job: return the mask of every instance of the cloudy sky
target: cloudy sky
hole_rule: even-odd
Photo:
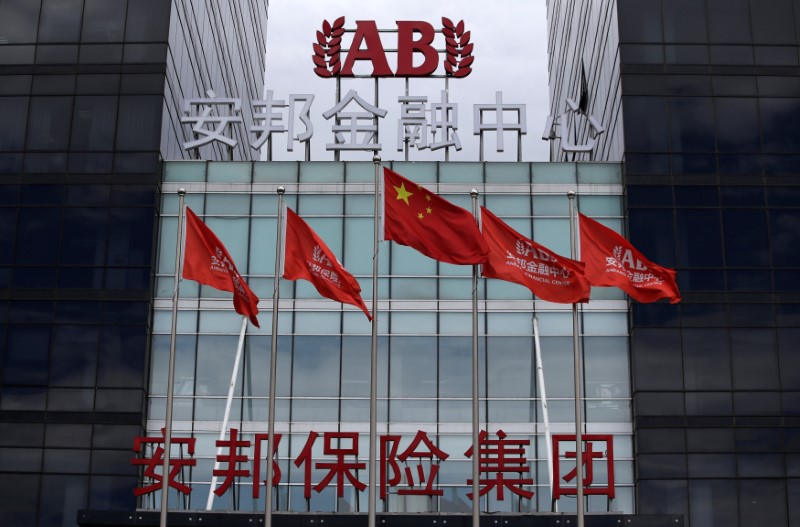
[[[346,16],[345,29],[355,29],[355,20],[375,20],[379,29],[396,29],[396,20],[419,20],[428,22],[439,30],[443,15],[456,22],[463,20],[474,44],[472,72],[467,78],[450,80],[450,102],[458,104],[458,132],[463,148],[459,153],[451,148],[450,159],[458,161],[478,161],[479,137],[473,134],[473,104],[495,104],[495,92],[502,91],[504,104],[526,104],[527,134],[522,141],[523,161],[548,161],[548,144],[540,138],[548,114],[547,67],[546,0],[503,0],[490,5],[484,0],[437,1],[433,0],[375,0],[371,1],[271,0],[267,35],[266,88],[274,91],[274,99],[288,99],[290,94],[312,93],[316,96],[310,111],[315,129],[312,139],[312,160],[333,160],[333,153],[325,150],[325,144],[333,142],[332,123],[321,116],[335,105],[335,80],[319,78],[313,71],[312,44],[325,19],[332,22],[340,16]],[[405,93],[404,79],[385,78],[379,81],[379,107],[389,112],[380,123],[381,156],[385,160],[402,160],[404,155],[396,149],[400,108],[397,98]],[[496,134],[488,131],[484,151],[487,160],[515,160],[517,146],[516,137],[506,132],[504,153],[496,153]],[[440,102],[444,79],[411,79],[409,94],[428,96],[428,103]],[[352,89],[370,103],[374,103],[374,80],[343,79],[342,94]],[[296,145],[294,152],[288,152],[285,133],[274,141],[273,159],[301,159],[303,149]],[[422,152],[411,149],[410,160],[444,160],[444,150]],[[397,48],[396,33],[380,33],[384,48]],[[371,160],[371,152],[343,153],[343,160]],[[395,55],[389,54],[389,65],[395,67]],[[434,44],[443,48],[440,34]]]

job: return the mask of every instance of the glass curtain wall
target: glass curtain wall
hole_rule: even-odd
[[[222,240],[260,301],[261,330],[249,326],[228,427],[252,443],[239,452],[249,458],[236,466],[250,474],[236,477],[230,490],[214,498],[213,508],[247,511],[264,510],[263,483],[256,499],[252,481],[264,479],[265,463],[253,464],[255,448],[266,448],[256,434],[267,434],[271,316],[277,215],[277,185],[286,185],[285,203],[305,219],[359,281],[366,303],[372,298],[373,164],[369,162],[260,162],[256,163],[166,162],[165,167],[153,332],[147,434],[158,437],[164,424],[179,187],[187,188],[186,202]],[[471,462],[466,453],[471,446],[471,267],[439,263],[397,243],[381,242],[379,260],[379,326],[378,435],[398,436],[400,454],[421,431],[446,457],[401,463],[402,481],[388,489],[377,510],[396,512],[469,512]],[[280,511],[367,511],[367,493],[356,488],[369,480],[364,465],[368,457],[370,323],[361,311],[320,297],[308,282],[280,280],[276,432],[282,434],[279,449],[280,486],[276,505]],[[531,479],[520,488],[534,495],[529,498],[494,489],[481,498],[484,511],[531,512],[552,510],[541,402],[536,382],[532,315],[538,316],[551,427],[555,434],[574,434],[572,326],[571,307],[534,300],[527,288],[515,284],[479,278],[480,424],[494,441],[503,434],[522,445],[526,465],[512,477]],[[570,255],[567,190],[577,189],[579,210],[620,232],[622,225],[621,170],[619,164],[499,163],[395,163],[386,165],[470,211],[470,188],[480,190],[479,201],[518,231],[563,255]],[[174,427],[175,438],[196,438],[193,467],[184,468],[181,477],[192,493],[170,495],[174,508],[205,509],[241,323],[228,294],[190,281],[182,281],[179,302]],[[628,355],[628,305],[621,291],[596,287],[590,303],[580,307],[587,433],[613,434],[615,499],[592,495],[589,510],[634,512],[630,373]],[[325,485],[337,447],[354,478],[344,481],[342,497],[337,497],[336,479]],[[412,482],[421,485],[418,469],[429,476],[433,464],[440,465],[432,487],[439,495],[405,495]],[[140,507],[159,508],[158,492],[141,497]],[[595,464],[594,482],[601,486],[607,477],[607,465]],[[574,496],[558,501],[558,511],[575,510]],[[562,458],[562,477],[571,469]]]

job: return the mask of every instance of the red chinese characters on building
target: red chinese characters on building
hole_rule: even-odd
[[[530,445],[530,440],[509,440],[503,430],[498,430],[497,434],[498,440],[489,440],[487,431],[481,431],[479,435],[479,472],[489,474],[486,478],[479,479],[480,490],[478,495],[483,496],[494,488],[498,500],[504,500],[504,492],[506,488],[519,496],[530,499],[535,493],[522,488],[523,485],[533,485],[533,478],[523,478],[522,474],[529,473],[528,460],[525,456],[525,446]],[[472,447],[464,454],[468,457],[472,457],[474,449]],[[470,478],[466,483],[470,485],[474,482]],[[472,500],[473,496],[471,492],[466,495]],[[518,477],[513,477],[514,473]]]
[[[387,499],[390,489],[395,489],[397,495],[443,496],[443,490],[435,487],[442,462],[451,457],[436,445],[424,431],[418,431],[406,447],[402,449],[402,436],[390,434],[379,437],[380,464],[379,471],[380,499]],[[366,463],[359,461],[359,432],[325,432],[321,434],[311,431],[303,448],[294,461],[295,466],[303,469],[304,497],[309,500],[313,490],[319,493],[334,483],[339,497],[343,497],[345,481],[362,493],[367,485],[358,479],[359,470],[366,472]],[[503,500],[507,490],[522,498],[531,499],[535,493],[527,488],[533,485],[526,449],[530,447],[530,439],[510,439],[503,430],[498,430],[493,440],[486,430],[479,433],[479,496],[495,490],[497,500]],[[253,441],[241,439],[238,429],[230,428],[229,439],[215,441],[219,450],[216,460],[219,464],[213,471],[213,476],[224,478],[214,493],[221,497],[238,478],[252,477],[252,497],[258,499],[263,481],[259,481],[263,462],[273,461],[273,486],[277,486],[282,478],[276,456],[282,435],[275,433],[275,444],[269,449],[267,434],[255,434]],[[614,496],[613,444],[611,435],[590,434],[582,436],[584,447],[582,459],[584,494]],[[158,471],[163,464],[164,429],[160,437],[137,437],[132,450],[142,456],[132,460],[132,465],[144,466],[142,486],[133,490],[136,497],[162,489],[162,476]],[[559,479],[564,460],[576,459],[575,435],[553,435],[553,499],[578,493],[575,485],[564,486],[576,480],[578,464]],[[195,466],[195,438],[176,438],[171,443],[177,446],[179,457],[170,459],[169,486],[187,496],[193,489],[177,479],[184,467]],[[595,484],[595,463],[604,462],[608,480],[604,486]],[[312,459],[312,449],[322,434],[324,459]],[[325,475],[317,484],[312,483],[312,474],[315,470]],[[246,449],[253,448],[252,469],[247,465],[251,460]],[[468,459],[474,455],[474,448],[470,447],[464,454]],[[468,479],[465,484],[472,485],[472,480]]]
[[[398,488],[397,495],[418,495],[439,496],[443,495],[443,490],[433,488],[436,477],[440,468],[440,464],[432,462],[434,458],[441,461],[445,460],[450,456],[434,445],[425,432],[419,430],[409,446],[403,451],[398,453],[401,437],[397,435],[385,435],[380,437],[380,498],[385,500],[388,493],[388,487],[398,487],[404,475],[408,488],[402,487]],[[410,458],[419,460],[415,471],[407,463]],[[430,467],[426,475],[423,459],[428,459]],[[400,463],[405,464],[402,470]]]
[[[560,478],[560,459],[561,455],[568,459],[577,459],[575,445],[576,435],[553,435],[553,499],[557,499],[562,495],[577,495],[577,486],[564,487],[563,482],[570,482],[577,479],[577,472],[579,465],[583,471],[583,494],[588,495],[606,495],[610,499],[614,499],[613,435],[597,434],[581,435],[584,445],[581,463],[576,463],[574,468],[564,476]],[[594,483],[594,466],[595,460],[602,460],[605,454],[607,481],[605,485],[599,486]],[[575,450],[569,451],[570,446]],[[599,445],[600,449],[596,450]]]
[[[160,446],[165,444],[165,429],[161,428],[161,437],[137,437],[134,442],[133,451],[137,453],[143,453],[143,447],[149,444],[155,446],[152,457],[138,457],[131,460],[131,464],[144,466],[143,477],[152,480],[151,484],[136,488],[133,491],[135,496],[140,496],[160,490],[164,484],[162,474],[157,473],[156,469],[163,466],[164,447]],[[196,438],[171,438],[171,445],[177,445],[181,453],[181,458],[170,458],[169,486],[184,494],[188,495],[192,491],[191,487],[177,481],[177,476],[184,466],[196,466],[196,460],[192,458],[187,459],[183,458],[183,446],[187,445],[187,455],[194,456]]]

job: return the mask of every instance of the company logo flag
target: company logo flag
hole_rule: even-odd
[[[617,233],[597,222],[579,213],[581,260],[586,263],[585,273],[591,285],[618,287],[638,301],[644,303],[654,302],[662,298],[667,298],[672,303],[677,303],[682,299],[676,282],[676,271],[663,267],[648,260],[629,242]]]
[[[482,275],[489,278],[494,278],[516,283],[525,286],[538,297],[549,302],[562,303],[589,302],[590,285],[584,274],[584,263],[565,258],[521,235],[484,207],[481,207],[481,223],[483,235],[490,248],[488,261],[482,266]]]
[[[293,211],[287,208],[285,248],[285,258],[283,278],[290,280],[305,279],[312,283],[322,296],[340,302],[360,307],[371,321],[372,317],[360,295],[361,288],[356,280],[335,257],[333,253],[304,220]]]
[[[253,325],[260,328],[257,317],[258,311],[257,304],[259,299],[250,289],[239,273],[233,261],[225,247],[217,237],[195,214],[192,210],[186,207],[186,235],[184,263],[182,277],[225,291],[234,293],[233,300],[235,312],[247,316]]]
[[[387,168],[384,168],[384,238],[413,248],[431,258],[451,264],[482,264],[488,259],[489,248],[480,231],[472,214],[466,210],[453,204]]]

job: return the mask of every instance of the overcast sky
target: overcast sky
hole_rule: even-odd
[[[545,0],[502,0],[495,3],[473,0],[447,1],[425,0],[324,1],[320,0],[271,0],[267,34],[266,87],[274,92],[274,99],[288,99],[290,94],[312,93],[316,96],[310,111],[315,128],[312,140],[312,160],[333,160],[333,153],[325,150],[325,144],[333,142],[332,121],[325,120],[321,115],[335,105],[335,80],[319,78],[314,72],[312,44],[325,19],[332,22],[340,16],[346,16],[345,29],[354,29],[356,20],[375,20],[380,29],[395,29],[397,20],[419,20],[428,22],[438,30],[444,15],[456,23],[463,20],[474,44],[472,73],[464,79],[450,79],[450,102],[458,104],[458,132],[463,148],[459,153],[451,148],[450,161],[478,161],[478,137],[473,134],[473,104],[495,104],[495,91],[502,91],[504,104],[526,104],[527,134],[522,141],[524,161],[548,161],[548,144],[540,138],[549,111],[548,104]],[[397,98],[405,92],[404,79],[384,78],[379,81],[379,107],[389,111],[380,122],[381,157],[385,160],[403,160],[404,153],[397,151],[397,133],[400,108]],[[515,160],[517,139],[508,131],[505,136],[505,153],[496,153],[496,133],[487,132],[484,149],[486,160]],[[409,95],[427,95],[428,103],[441,101],[444,79],[411,79]],[[374,103],[374,80],[342,79],[342,95],[352,88],[369,103]],[[286,133],[276,138],[273,148],[273,159],[302,159],[302,148],[296,145],[294,152],[287,152]],[[444,160],[444,150],[420,152],[412,148],[410,160]],[[342,160],[369,160],[373,155],[367,151],[342,154]],[[380,33],[384,48],[396,48],[396,33]],[[389,63],[393,70],[396,64],[394,54],[389,54]],[[442,46],[444,41],[436,40],[435,45]]]

